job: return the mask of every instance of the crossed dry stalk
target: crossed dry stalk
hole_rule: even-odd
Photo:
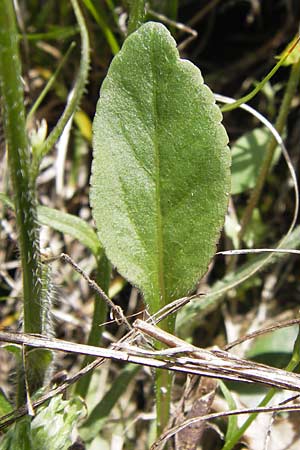
[[[0,342],[19,344],[18,345],[93,356],[97,359],[59,386],[41,397],[36,401],[32,403],[34,409],[55,395],[61,393],[89,371],[102,364],[108,359],[133,363],[158,369],[163,369],[195,375],[252,383],[258,383],[295,392],[300,392],[300,376],[283,370],[239,358],[226,351],[215,348],[209,350],[200,348],[190,344],[162,330],[158,326],[151,324],[152,317],[148,321],[136,320],[131,331],[117,343],[110,348],[95,347],[42,336],[20,333],[0,332]],[[131,345],[141,336],[154,338],[169,347],[159,351],[151,350],[145,346]],[[14,421],[28,413],[28,407],[25,406],[0,418],[0,430],[9,425]],[[274,407],[238,410],[229,414],[237,414],[256,411],[274,411]],[[276,410],[299,410],[300,406],[279,406]],[[284,323],[285,326],[300,322],[300,318]],[[212,419],[216,415],[209,415],[206,419]],[[176,431],[183,428],[182,427],[176,427]],[[203,416],[197,420],[204,420]],[[193,417],[193,421],[198,419]]]
[[[68,263],[87,280],[89,286],[97,292],[108,305],[113,313],[117,324],[123,324],[129,331],[116,343],[112,344],[110,348],[96,347],[38,335],[0,331],[0,342],[21,345],[22,349],[29,347],[93,356],[95,360],[58,386],[53,388],[33,402],[27,394],[27,404],[0,418],[0,431],[27,414],[34,415],[34,409],[38,407],[53,397],[63,392],[87,373],[99,366],[109,359],[137,364],[158,369],[162,369],[194,375],[250,383],[258,383],[295,392],[300,392],[300,376],[290,372],[250,361],[234,356],[227,351],[235,345],[264,333],[280,328],[300,323],[300,318],[279,323],[245,336],[227,345],[225,351],[215,347],[211,349],[203,349],[187,343],[179,338],[159,328],[157,324],[171,314],[175,312],[193,299],[199,298],[200,294],[182,298],[170,303],[146,320],[137,320],[131,325],[121,309],[112,302],[97,284],[86,275],[68,255],[61,254],[59,258]],[[166,440],[186,427],[195,423],[214,419],[218,417],[239,414],[249,414],[255,412],[300,411],[300,405],[284,405],[269,407],[237,410],[205,415],[188,419],[163,433],[151,448],[157,450],[163,446]],[[162,350],[156,350],[152,343],[155,339],[167,347]],[[52,262],[55,258],[50,258],[46,262]]]

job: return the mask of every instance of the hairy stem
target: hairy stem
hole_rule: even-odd
[[[241,229],[239,235],[240,241],[242,241],[248,226],[251,220],[253,212],[260,198],[273,159],[277,144],[274,138],[272,137],[267,149],[266,155],[255,187],[251,195],[248,203],[241,220]],[[279,133],[282,133],[286,124],[292,100],[299,84],[300,78],[300,59],[292,68],[284,96],[275,125],[275,127]]]
[[[2,0],[0,5],[0,87],[3,103],[3,109],[4,129],[6,138],[8,154],[8,160],[13,190],[17,230],[19,239],[19,245],[22,268],[23,282],[24,316],[24,332],[29,333],[42,333],[42,316],[41,293],[42,289],[40,255],[39,250],[39,228],[37,222],[37,217],[35,191],[35,184],[30,175],[31,158],[25,126],[25,118],[23,88],[21,73],[21,65],[18,48],[18,40],[13,3],[9,0]],[[34,381],[29,378],[28,382],[30,387]],[[24,397],[17,400],[19,404],[23,402]],[[17,391],[24,393],[24,386]]]

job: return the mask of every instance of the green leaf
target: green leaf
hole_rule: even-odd
[[[230,157],[227,145],[228,139],[221,122],[221,114],[208,87],[204,83],[200,72],[192,63],[180,59],[175,42],[163,24],[148,22],[127,38],[120,53],[114,58],[102,87],[93,126],[94,130],[94,157],[91,184],[91,202],[99,236],[111,261],[125,278],[141,289],[152,311],[159,309],[163,304],[190,291],[205,272],[214,253],[224,219],[230,187]]]
[[[290,257],[288,254],[280,253],[274,253],[271,258],[265,254],[254,257],[249,261],[233,271],[225,275],[224,278],[216,282],[208,293],[197,300],[192,301],[181,309],[177,315],[176,322],[176,329],[178,333],[183,339],[192,336],[193,332],[200,322],[203,315],[216,309],[220,304],[228,292],[233,289],[251,279],[253,280],[253,275],[257,275],[256,271],[258,267],[262,270],[279,261],[281,261]],[[300,247],[300,225],[294,229],[294,230],[288,237],[285,242],[285,247],[291,249],[296,249]]]
[[[80,436],[86,441],[90,441],[95,438],[98,433],[100,432],[108,418],[112,410],[122,395],[128,388],[128,386],[140,369],[139,365],[127,364],[120,374],[112,384],[110,388],[97,405],[93,409],[80,429]]]
[[[0,417],[5,415],[11,412],[13,409],[12,405],[11,405],[1,387],[0,390]]]
[[[74,442],[76,435],[76,431],[78,423],[82,418],[85,413],[85,409],[82,402],[77,396],[69,400],[62,400],[62,396],[56,396],[51,399],[48,405],[39,408],[37,415],[32,419],[28,416],[15,424],[15,426],[9,429],[0,445],[2,450],[67,450]]]
[[[250,348],[247,352],[247,358],[258,359],[265,357],[263,356],[270,355],[273,359],[277,353],[277,355],[284,355],[282,354],[290,355],[292,354],[295,340],[297,336],[298,330],[298,325],[282,328],[281,328],[272,332],[258,337],[254,339]]]
[[[96,258],[100,257],[102,250],[102,248],[96,233],[90,225],[82,219],[74,215],[57,210],[56,209],[43,206],[38,206],[38,219],[41,224],[51,227],[58,231],[69,235],[78,240],[93,253]],[[14,209],[14,205],[6,194],[0,192],[0,200],[10,208]]]
[[[38,219],[41,224],[46,225],[55,229],[60,232],[68,234],[77,239],[94,254],[97,259],[101,253],[101,246],[97,236],[95,232],[89,224],[82,219],[76,216],[66,213],[60,211],[55,209],[43,206],[38,206]]]
[[[235,435],[238,430],[238,420],[237,415],[233,415],[228,417],[228,424],[226,433],[225,442],[230,441],[234,435]],[[235,401],[230,391],[222,380],[220,380],[219,383],[220,388],[224,396],[228,406],[228,409],[231,410],[237,409],[237,406]]]
[[[232,169],[231,190],[231,194],[238,194],[243,192],[248,189],[253,188],[256,184],[260,169],[265,156],[266,147],[271,135],[269,131],[265,128],[257,128],[245,134],[240,138],[238,139],[232,147]],[[280,155],[280,148],[278,147],[275,154],[273,164],[277,161]]]
[[[42,407],[31,423],[32,441],[33,442],[31,450],[67,450],[74,441],[74,431],[76,430],[78,422],[83,416],[85,412],[82,401],[77,396],[69,400],[62,400],[61,396],[55,396],[46,407]]]
[[[3,439],[0,444],[1,446],[1,450],[12,450],[10,449],[19,450],[33,450],[32,442],[31,437],[30,420],[31,420],[29,416],[26,416],[9,429],[9,431],[5,434]]]

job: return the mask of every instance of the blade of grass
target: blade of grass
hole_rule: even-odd
[[[70,27],[58,27],[55,29],[48,32],[42,33],[29,33],[25,34],[25,36],[28,41],[53,40],[64,40],[78,34],[79,31],[77,26],[74,26]]]
[[[127,390],[129,384],[142,367],[132,364],[127,364],[123,369],[119,375],[114,381],[108,391],[90,413],[88,419],[84,422],[82,427],[80,430],[80,435],[85,439],[89,441],[93,439],[101,430],[107,420],[110,413],[123,393]]]
[[[26,121],[27,125],[34,114],[47,94],[50,90],[58,76],[62,68],[65,64],[67,60],[75,46],[75,43],[71,43],[66,53],[63,57],[54,73],[48,81],[46,85],[39,96],[30,110],[27,117]]]
[[[253,212],[257,205],[259,200],[269,172],[277,145],[276,139],[272,138],[268,146],[265,158],[260,171],[256,185],[252,192],[246,208],[244,211],[241,221],[241,228],[239,234],[239,240],[241,241],[245,235],[248,226],[252,218]],[[292,101],[298,87],[300,79],[300,59],[291,69],[290,75],[283,99],[275,125],[276,130],[280,133],[282,133],[286,124]]]
[[[39,154],[36,159],[33,169],[34,176],[36,176],[38,172],[38,168],[41,160],[51,149],[62,133],[65,127],[72,115],[76,110],[79,105],[88,77],[90,56],[89,55],[90,51],[88,34],[84,20],[84,19],[78,5],[77,0],[71,0],[74,11],[80,30],[82,43],[80,67],[72,93],[69,97],[69,100],[62,115],[54,128],[45,141],[43,146],[41,148]]]
[[[83,0],[83,2],[103,32],[113,54],[114,55],[116,55],[120,49],[119,45],[112,31],[108,25],[106,21],[105,16],[103,11],[101,11],[100,3],[98,1],[97,6],[97,10],[92,1],[93,0]]]
[[[231,450],[238,442],[248,428],[257,417],[258,413],[252,413],[249,417],[244,423],[225,444],[222,450]],[[298,335],[295,342],[292,357],[285,370],[293,372],[299,364],[300,360],[300,326],[298,330]],[[278,391],[276,388],[272,388],[266,395],[263,399],[259,404],[258,407],[266,407],[271,400]]]
[[[225,105],[221,110],[223,112],[227,112],[237,108],[241,105],[250,101],[264,86],[273,76],[284,63],[290,54],[296,47],[299,41],[300,41],[300,37],[299,37],[282,56],[278,62],[266,76],[262,81],[258,83],[254,89],[249,93],[233,103]]]
[[[222,380],[219,381],[219,386],[226,401],[230,410],[238,409],[237,408],[237,406],[233,397],[230,391]],[[233,415],[228,417],[228,425],[227,427],[225,440],[226,442],[228,441],[234,436],[238,429],[238,423],[237,416]]]

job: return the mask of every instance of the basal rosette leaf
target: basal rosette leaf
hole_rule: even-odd
[[[175,42],[163,24],[148,22],[127,38],[120,53],[114,58],[102,86],[93,125],[94,137],[93,141],[94,153],[91,183],[91,203],[99,237],[106,250],[108,257],[124,277],[142,290],[152,312],[177,297],[187,294],[206,271],[215,249],[224,220],[230,188],[230,158],[227,135],[221,123],[221,114],[208,87],[204,85],[200,71],[192,63],[180,59]]]

